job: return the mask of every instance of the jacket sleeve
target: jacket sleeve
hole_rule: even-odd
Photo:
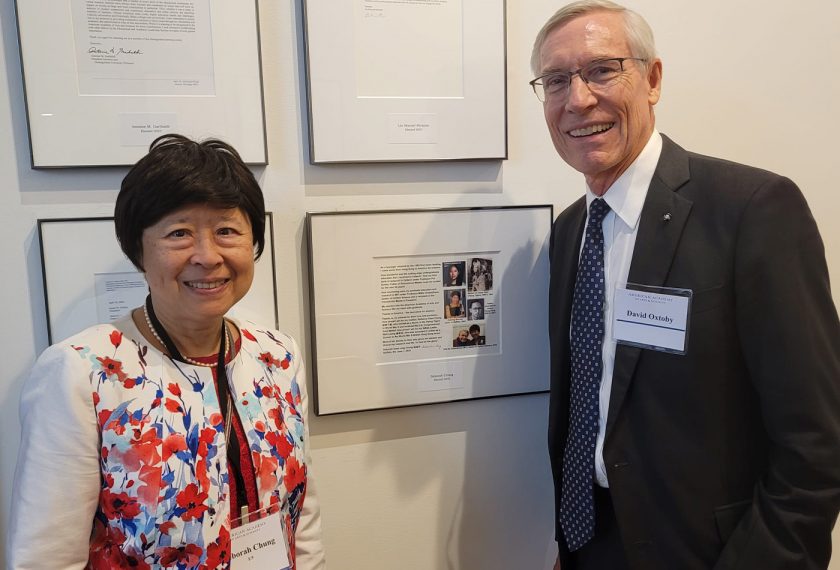
[[[831,294],[822,240],[803,196],[791,180],[775,178],[756,190],[743,214],[739,229],[736,257],[736,306],[739,339],[751,379],[758,396],[764,425],[771,447],[766,471],[754,490],[753,500],[724,549],[716,569],[826,569],[831,555],[831,533],[840,505],[840,326]]]
[[[90,383],[81,366],[81,359],[71,347],[52,346],[38,360],[24,386],[20,404],[22,433],[12,496],[9,526],[7,567],[11,570],[36,569],[67,570],[84,568],[88,562],[90,536],[100,488],[99,435]]]
[[[322,539],[320,505],[317,497],[311,457],[311,441],[309,433],[309,406],[306,382],[305,366],[296,345],[295,350],[298,355],[298,368],[295,375],[301,393],[301,411],[304,422],[304,433],[306,449],[305,456],[307,471],[306,495],[304,501],[300,518],[295,533],[295,557],[297,570],[326,570],[326,559]]]

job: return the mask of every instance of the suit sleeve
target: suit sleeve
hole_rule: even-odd
[[[75,365],[81,359],[67,347],[53,346],[38,359],[24,388],[20,406],[22,434],[12,498],[9,532],[7,567],[11,570],[25,569],[80,570],[86,567],[89,555],[89,541],[100,489],[99,434],[89,380],[80,366]]]
[[[735,267],[737,326],[741,346],[753,385],[759,398],[762,416],[771,447],[767,469],[754,491],[753,502],[726,545],[716,569],[826,569],[831,555],[831,533],[840,505],[840,326],[831,294],[822,240],[803,196],[791,181],[776,177],[755,191],[739,223]]]

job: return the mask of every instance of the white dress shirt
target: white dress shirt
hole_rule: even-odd
[[[658,131],[654,130],[646,146],[630,166],[602,196],[611,209],[602,222],[604,242],[605,298],[604,310],[605,332],[602,347],[602,377],[599,395],[599,429],[595,452],[595,472],[597,484],[604,487],[609,487],[603,456],[604,437],[610,400],[616,345],[613,335],[613,301],[616,288],[625,288],[633,255],[640,217],[649,186],[661,153],[662,139]],[[587,186],[586,193],[587,212],[592,201],[598,197]]]

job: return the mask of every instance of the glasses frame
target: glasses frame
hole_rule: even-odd
[[[569,88],[575,75],[577,75],[591,90],[590,81],[581,73],[586,69],[595,64],[616,61],[619,65],[622,73],[625,71],[624,62],[629,60],[647,63],[648,59],[635,57],[618,57],[614,58],[607,58],[595,60],[576,70],[568,73],[569,77]],[[552,71],[535,78],[529,82],[533,90],[539,101],[544,103],[548,97],[545,91],[543,82],[541,81],[547,77],[568,72]],[[543,87],[538,90],[538,86]],[[539,96],[542,92],[542,97]]]

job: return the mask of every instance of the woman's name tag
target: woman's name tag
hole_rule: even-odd
[[[290,566],[287,544],[283,530],[280,513],[278,512],[255,521],[243,524],[231,530],[231,569],[264,570],[288,570]]]

